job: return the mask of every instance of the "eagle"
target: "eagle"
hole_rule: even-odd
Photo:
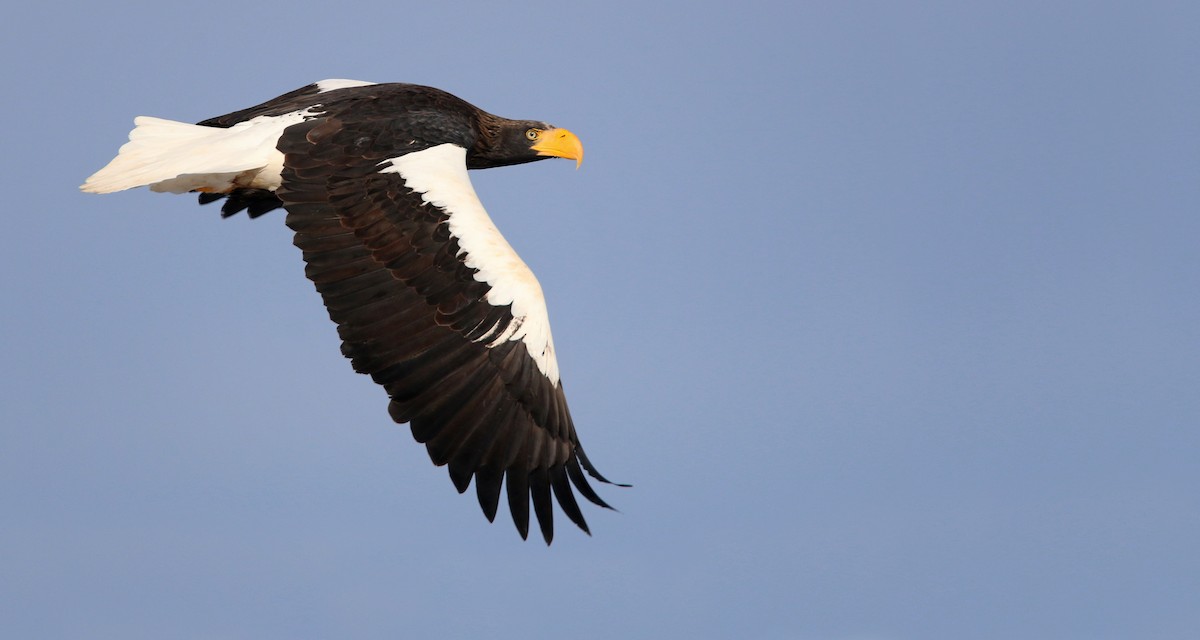
[[[391,419],[409,425],[416,441],[424,444],[434,465],[445,466],[459,494],[473,486],[487,520],[494,522],[503,488],[515,527],[523,539],[528,537],[531,504],[546,544],[554,538],[552,495],[567,518],[591,535],[574,491],[595,505],[611,509],[589,483],[587,477],[612,485],[589,460],[579,441],[563,390],[543,292],[536,277],[499,232],[475,193],[467,171],[559,158],[582,162],[583,148],[576,134],[541,121],[508,119],[492,115],[443,90],[413,84],[324,79],[254,106],[193,124],[141,116],[116,157],[79,187],[87,193],[107,193],[144,186],[158,192],[198,193],[200,205],[220,201],[223,218],[245,211],[253,219],[281,207],[305,263],[305,273],[320,295],[355,371],[366,374],[387,391]]]

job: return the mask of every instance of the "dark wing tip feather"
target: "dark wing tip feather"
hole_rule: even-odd
[[[527,539],[529,530],[529,479],[527,473],[523,470],[511,467],[506,473],[506,487],[509,506],[513,521],[522,539]]]
[[[453,461],[448,464],[449,474],[456,489],[460,494],[464,493],[469,486],[473,475],[473,470]]]
[[[553,507],[549,474],[545,468],[537,468],[530,473],[529,484],[534,509],[542,535],[547,545],[551,544],[554,536]]]
[[[577,459],[571,459],[566,466],[567,473],[572,483],[587,500],[595,505],[615,511],[615,509],[601,498],[590,485],[581,469]]]
[[[475,481],[477,497],[480,505],[489,522],[494,522],[497,511],[504,475],[503,471],[484,468],[477,471],[475,475]]]
[[[633,486],[630,484],[616,483],[605,478],[595,467],[590,461],[580,445],[576,444],[575,448],[575,452],[579,460],[590,476],[601,482],[615,486],[629,488]]]
[[[549,477],[553,492],[559,504],[563,511],[573,523],[590,536],[591,533],[583,514],[574,496],[565,467],[561,465],[557,465],[550,470]]]

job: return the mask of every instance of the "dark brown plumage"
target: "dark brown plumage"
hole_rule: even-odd
[[[415,190],[398,162],[420,161],[448,145],[463,149],[466,168],[485,168],[530,162],[553,156],[582,158],[575,136],[542,122],[509,120],[489,114],[441,90],[408,84],[353,85],[330,89],[319,82],[250,108],[200,122],[203,127],[230,129],[229,137],[251,125],[298,120],[282,129],[274,149],[283,154],[277,188],[251,171],[198,187],[201,205],[223,199],[224,217],[244,210],[254,218],[281,206],[306,264],[305,272],[322,297],[355,370],[368,375],[388,392],[390,417],[409,425],[436,465],[446,465],[459,493],[474,482],[479,503],[489,521],[496,516],[503,485],[515,525],[523,538],[528,534],[530,501],[547,544],[553,539],[552,495],[570,520],[585,531],[589,529],[572,489],[594,504],[608,507],[588,483],[584,472],[605,483],[583,452],[558,377],[548,332],[544,352],[534,353],[524,323],[545,323],[545,316],[515,314],[514,303],[499,304],[489,299],[503,264],[486,253],[470,254],[463,243],[481,233],[494,233],[466,213]],[[456,179],[436,167],[428,173],[435,184]],[[542,301],[534,283],[535,300],[518,288],[523,308]]]

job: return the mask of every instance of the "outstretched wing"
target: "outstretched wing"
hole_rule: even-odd
[[[434,464],[447,465],[455,487],[463,493],[474,479],[479,502],[489,521],[496,515],[503,482],[513,519],[523,538],[528,534],[530,497],[546,543],[553,537],[552,493],[567,516],[584,531],[589,530],[571,487],[598,506],[609,507],[588,484],[583,469],[604,483],[581,449],[559,380],[544,302],[537,280],[491,223],[468,180],[463,146],[425,143],[386,121],[330,115],[290,127],[277,145],[285,155],[282,183],[276,194],[288,211],[287,220],[307,264],[306,274],[315,284],[343,341],[343,351],[357,371],[371,375],[390,395],[389,412],[398,423],[408,422],[417,441],[424,443]]]

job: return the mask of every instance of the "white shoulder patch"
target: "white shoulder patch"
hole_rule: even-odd
[[[559,375],[544,296],[537,278],[507,242],[490,218],[476,195],[467,173],[464,148],[451,144],[444,144],[393,159],[379,171],[398,173],[408,187],[423,195],[423,200],[449,212],[448,230],[458,240],[461,260],[477,271],[475,278],[491,287],[485,299],[493,306],[510,305],[514,320],[504,332],[488,334],[479,339],[494,347],[507,341],[522,340],[540,370],[554,385],[558,385]]]
[[[339,89],[356,87],[373,85],[378,83],[346,79],[327,79],[315,83],[320,93],[331,91]]]

